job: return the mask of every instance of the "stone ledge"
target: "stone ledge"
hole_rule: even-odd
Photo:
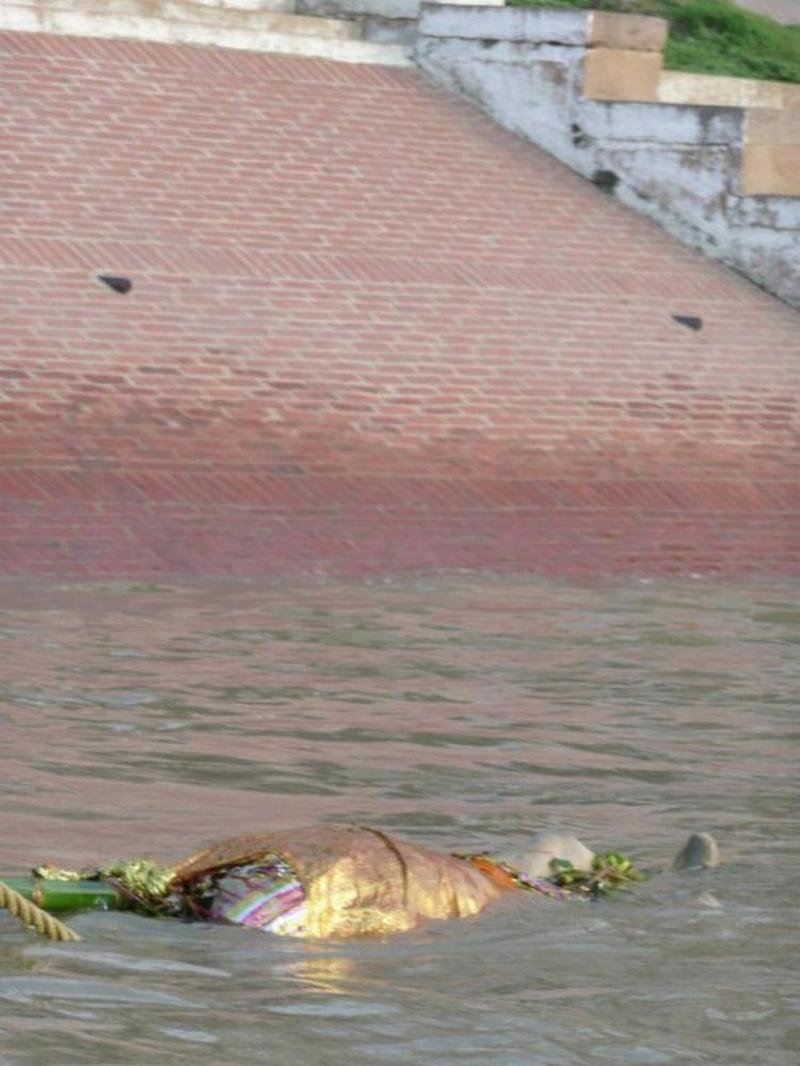
[[[102,4],[94,0],[53,0],[45,7],[30,0],[6,0],[0,6],[0,22],[5,28],[40,29],[58,33],[57,27],[69,22],[79,26],[101,24],[111,28],[128,30],[135,36],[139,27],[147,27],[157,23],[172,27],[184,40],[194,36],[204,44],[212,32],[222,44],[228,36],[245,34],[278,33],[293,33],[337,39],[352,39],[358,36],[358,27],[351,22],[329,18],[315,18],[295,14],[292,9],[294,0],[269,0],[273,6],[260,9],[215,7],[193,0],[115,0]],[[14,20],[15,14],[20,26],[6,25]]]
[[[782,145],[756,144],[745,146],[742,155],[742,165],[740,183],[741,195],[800,196],[800,145]]]
[[[600,11],[591,11],[589,16],[587,45],[591,47],[599,47],[647,52],[662,52],[667,40],[668,24],[664,19],[635,15],[630,15]]]
[[[1,0],[0,9],[21,8],[31,10],[39,20],[44,21],[55,12],[119,19],[137,19],[160,18],[169,21],[212,25],[220,27],[239,28],[258,27],[264,18],[278,13],[291,14],[295,9],[295,0],[202,0],[45,0]]]
[[[0,6],[0,30],[7,30],[102,38],[122,38],[167,43],[204,45],[243,50],[329,59],[345,62],[405,67],[412,65],[409,48],[400,45],[369,42],[360,39],[360,27],[352,21],[314,18],[274,11],[233,10],[230,6],[216,7],[177,0],[148,2],[144,0],[119,0],[111,4],[94,2],[76,3],[59,0],[47,8],[30,0],[6,0]],[[184,17],[172,18],[173,9]],[[150,11],[149,17],[138,13],[144,10]]]
[[[753,108],[747,110],[747,134],[746,138],[748,144],[775,144],[800,145],[800,109],[786,110],[761,109]]]
[[[661,52],[666,40],[668,25],[664,19],[607,12],[561,9],[505,8],[501,11],[481,10],[487,6],[487,0],[423,0],[420,9],[420,33],[424,35],[524,42],[530,44],[559,44],[590,48],[612,48],[646,52]],[[374,0],[360,0],[366,4]]]
[[[416,39],[418,19],[422,0],[294,0],[296,13],[338,18],[358,21],[364,40],[413,45]],[[504,8],[506,0],[449,0],[453,5]],[[432,4],[440,0],[430,0]]]
[[[377,17],[392,20],[418,19],[423,0],[295,0],[295,10],[304,13],[338,17],[360,16]],[[504,7],[507,0],[425,0],[430,3],[441,5],[445,2],[454,6],[485,7]]]
[[[659,102],[669,103],[769,108],[800,107],[800,86],[782,82],[699,74],[665,70],[662,74],[658,89]]]
[[[518,8],[488,8],[466,7],[459,4],[435,3],[425,0],[420,7],[419,32],[421,36],[478,40],[524,42],[528,44],[557,44],[586,47],[590,37],[591,13],[583,11]]]
[[[642,102],[586,101],[581,110],[581,130],[593,139],[659,146],[677,144],[696,147],[721,146],[740,148],[743,138],[744,115],[740,109],[732,108],[704,109],[701,114],[695,107]]]
[[[584,70],[583,94],[587,99],[611,101],[657,101],[659,82],[663,61],[661,52],[650,52],[613,48],[594,48],[586,53]]]
[[[303,13],[328,17],[361,17],[368,16],[396,20],[417,19],[421,0],[296,0],[296,10]]]

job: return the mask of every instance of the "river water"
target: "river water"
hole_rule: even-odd
[[[798,694],[800,690],[800,584],[639,581],[579,584],[462,575],[353,584],[186,583],[174,586],[6,583],[0,587],[0,779],[3,801],[0,871],[17,874],[42,861],[81,865],[143,854],[170,860],[228,833],[326,820],[364,823],[444,849],[517,846],[537,827],[570,827],[594,847],[625,849],[646,866],[663,866],[693,828],[717,833],[726,862],[719,870],[680,875],[666,872],[622,898],[594,905],[514,897],[478,919],[433,925],[391,940],[312,944],[248,931],[97,912],[70,919],[83,941],[62,946],[36,939],[0,912],[0,1066],[360,1064],[796,1063],[800,1046],[798,896]]]

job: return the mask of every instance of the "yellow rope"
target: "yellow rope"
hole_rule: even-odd
[[[0,880],[0,909],[6,909],[28,927],[32,927],[40,934],[57,941],[80,941],[80,936],[60,921],[40,908],[32,902],[27,900],[19,893]]]

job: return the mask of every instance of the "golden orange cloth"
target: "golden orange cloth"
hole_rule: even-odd
[[[461,918],[476,915],[514,884],[504,883],[490,871],[483,872],[470,862],[391,837],[381,831],[365,827],[322,825],[300,829],[253,834],[228,839],[201,851],[175,865],[174,888],[189,889],[192,883],[218,870],[252,863],[269,854],[280,856],[292,866],[306,893],[305,935],[314,938],[336,938],[404,932],[413,928],[423,919]]]

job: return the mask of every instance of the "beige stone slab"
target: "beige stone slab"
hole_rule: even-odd
[[[42,18],[52,11],[67,11],[77,14],[111,17],[161,17],[165,19],[233,26],[252,24],[259,16],[273,12],[293,12],[295,0],[45,0],[0,0],[0,8],[11,4],[36,10]]]
[[[658,88],[658,100],[665,103],[764,108],[780,108],[784,106],[787,87],[785,83],[671,71],[663,71]]]
[[[668,31],[668,22],[663,19],[644,16],[598,11],[591,11],[588,16],[587,43],[589,47],[600,47],[650,52],[662,51],[666,42]]]
[[[741,194],[746,195],[800,196],[800,145],[747,145],[743,152],[741,179]]]
[[[361,30],[357,23],[347,20],[298,15],[287,13],[273,13],[262,16],[263,22],[257,29],[267,32],[285,34],[298,34],[338,40],[353,40],[361,38]]]
[[[257,9],[229,4],[222,6],[205,5],[194,0],[51,0],[46,8],[40,9],[43,15],[54,18],[58,15],[124,21],[132,24],[158,18],[166,25],[185,26],[190,33],[193,26],[202,34],[205,29],[219,31],[313,35],[322,38],[342,40],[352,40],[360,37],[360,28],[352,21],[296,15],[291,10],[282,10],[278,0],[270,0],[270,6]],[[15,5],[26,6],[24,2],[15,1]]]
[[[661,52],[647,52],[619,49],[597,48],[587,52],[585,61],[583,94],[586,99],[648,102],[657,101],[658,83],[662,68],[663,57]]]
[[[0,30],[47,33],[110,39],[118,38],[178,44],[188,44],[321,58],[350,63],[405,67],[413,66],[409,48],[404,45],[384,44],[352,38],[356,23],[304,17],[306,23],[294,24],[294,32],[286,32],[288,24],[283,24],[284,32],[269,30],[196,23],[158,17],[129,17],[56,7],[34,7],[28,2],[18,3],[13,0],[0,0]]]
[[[787,109],[749,109],[747,115],[746,140],[747,145],[800,145],[800,109]]]
[[[352,21],[295,15],[290,9],[295,0],[271,0],[261,8],[227,5],[214,6],[193,0],[49,0],[48,5],[38,5],[29,0],[0,0],[0,11],[4,25],[15,9],[24,15],[26,11],[44,32],[66,20],[72,19],[78,26],[102,21],[109,25],[143,26],[155,21],[167,26],[173,26],[190,35],[195,31],[200,38],[210,33],[257,34],[271,33],[309,35],[336,40],[351,40],[360,38],[360,27]]]

